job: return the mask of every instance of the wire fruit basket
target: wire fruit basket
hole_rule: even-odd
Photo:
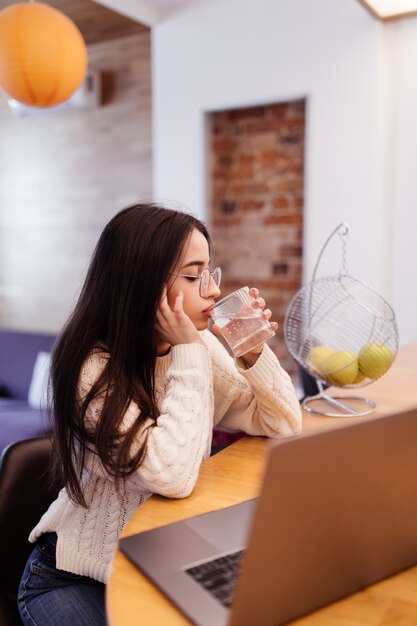
[[[380,295],[366,284],[348,273],[346,258],[348,224],[344,221],[327,238],[320,253],[313,272],[312,281],[298,291],[289,304],[284,321],[284,336],[287,347],[292,357],[311,375],[316,379],[319,393],[304,399],[303,408],[310,412],[333,417],[367,415],[376,408],[376,403],[368,398],[355,396],[331,396],[325,390],[326,386],[354,389],[367,385],[384,375],[392,365],[398,350],[398,329],[393,309]],[[319,263],[328,244],[336,232],[340,237],[342,248],[342,262],[339,274],[316,279]]]

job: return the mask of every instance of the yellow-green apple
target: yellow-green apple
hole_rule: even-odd
[[[366,343],[361,349],[359,353],[359,368],[363,375],[373,379],[381,377],[391,366],[393,359],[393,353],[388,347],[382,344],[370,343]]]
[[[309,354],[307,361],[308,363],[314,370],[320,374],[322,373],[322,369],[323,363],[327,357],[328,357],[334,352],[333,349],[328,346],[324,345],[319,345],[312,348]]]
[[[351,384],[354,382],[358,374],[358,357],[356,353],[345,351],[335,351],[325,359],[322,365],[322,373],[324,378],[333,385],[343,386]]]

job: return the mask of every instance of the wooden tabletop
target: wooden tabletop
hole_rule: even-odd
[[[198,481],[193,493],[187,499],[171,500],[155,495],[134,514],[125,528],[124,536],[132,534],[202,513],[228,506],[258,496],[267,440],[263,438],[246,437],[206,461],[202,464]],[[292,622],[294,626],[400,626],[417,625],[417,566]],[[108,622],[110,626],[187,626],[191,624],[158,589],[132,565],[120,551],[116,551],[111,575],[106,594]],[[356,395],[365,396],[376,401],[378,405],[377,410],[368,417],[330,418],[303,413],[303,432],[311,432],[334,428],[355,420],[373,419],[417,406],[417,341],[401,348],[393,365],[386,375],[371,385],[355,390],[338,390],[337,395]]]

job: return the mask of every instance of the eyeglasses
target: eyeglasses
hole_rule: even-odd
[[[210,281],[211,277],[214,281],[216,286],[220,288],[222,272],[220,267],[216,267],[211,273],[208,269],[203,270],[200,275],[190,275],[178,274],[177,276],[186,278],[193,281],[200,280],[200,284],[199,291],[200,296],[204,298],[208,296]]]

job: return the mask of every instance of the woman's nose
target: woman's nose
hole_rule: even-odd
[[[221,293],[220,289],[212,276],[210,276],[210,280],[208,288],[208,292],[206,297],[217,298],[221,295]]]

